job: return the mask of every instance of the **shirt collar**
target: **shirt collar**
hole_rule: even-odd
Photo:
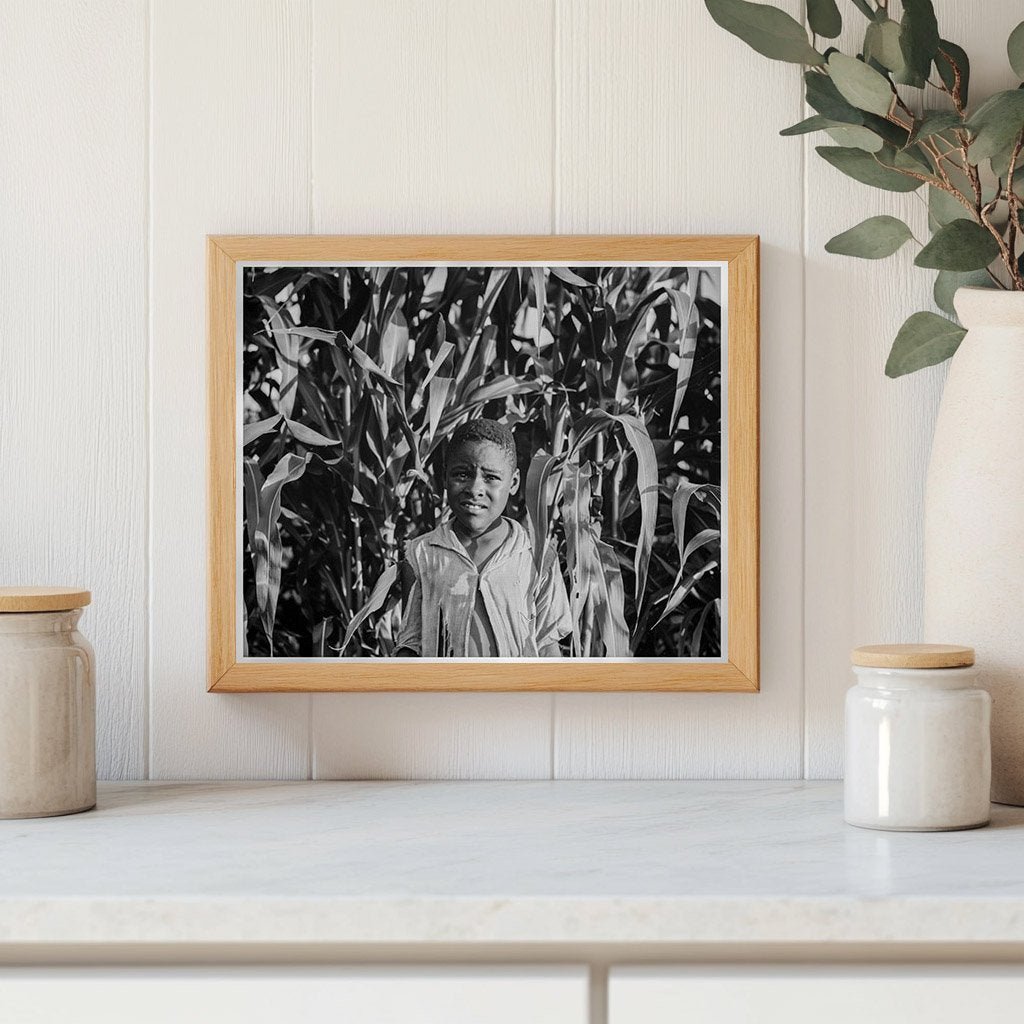
[[[453,551],[466,559],[472,560],[465,548],[455,533],[451,525],[452,519],[450,515],[440,524],[429,541],[431,545]],[[509,525],[510,529],[508,534],[491,560],[496,561],[503,553],[510,552],[519,547],[528,537],[522,525],[506,516],[500,517]]]

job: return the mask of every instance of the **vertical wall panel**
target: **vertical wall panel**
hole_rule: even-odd
[[[0,584],[70,584],[92,589],[94,602],[81,623],[97,652],[98,772],[104,778],[139,778],[145,771],[146,585],[146,9],[143,0],[105,0],[87,5],[64,0],[45,4],[8,0],[0,9],[0,251],[0,302],[4,310],[0,380]]]
[[[301,0],[225,0],[212,5],[195,0],[154,0],[152,11],[152,507],[151,522],[152,622],[151,771],[156,778],[307,777],[309,697],[302,695],[234,695],[206,693],[207,469],[205,235],[223,233],[303,233],[309,228],[309,9]]]
[[[843,699],[852,681],[848,649],[859,643],[928,640],[970,643],[970,638],[921,638],[922,499],[933,426],[945,374],[944,365],[892,381],[884,376],[884,366],[893,339],[905,318],[919,309],[930,309],[934,273],[913,267],[916,243],[886,261],[864,261],[826,254],[822,247],[831,236],[881,212],[904,218],[921,240],[927,237],[924,187],[920,197],[878,192],[847,178],[809,151],[807,167],[806,320],[806,652],[806,773],[808,778],[834,778],[842,775]],[[984,19],[969,5],[940,0],[935,4],[943,37],[962,44],[972,59],[971,108],[993,92],[1016,85],[1005,58],[1005,39],[1024,15],[1019,0],[998,0],[986,6]],[[866,23],[851,7],[847,17],[846,52],[856,52]],[[929,105],[944,106],[944,100],[932,94]],[[825,135],[810,137],[813,143],[828,144]]]
[[[555,774],[559,777],[797,777],[801,767],[802,364],[801,149],[778,137],[777,130],[800,117],[799,82],[792,69],[769,63],[713,24],[702,3],[673,0],[559,0],[556,36],[558,110],[557,231],[587,233],[758,233],[762,239],[762,648],[762,693],[751,695],[559,695],[556,699]],[[783,5],[794,14],[799,4],[790,0]]]
[[[313,177],[313,229],[320,233],[548,233],[551,229],[551,62],[552,0],[484,4],[474,0],[339,0],[314,5]],[[332,694],[313,697],[312,736],[316,777],[548,778],[551,771],[551,695],[539,694]]]

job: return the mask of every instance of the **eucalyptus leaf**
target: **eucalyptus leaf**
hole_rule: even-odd
[[[852,147],[861,149],[870,153],[876,153],[882,151],[885,142],[866,127],[851,125],[838,125],[827,129],[828,135],[840,146],[848,148]]]
[[[864,124],[866,115],[844,99],[829,76],[819,72],[809,71],[805,73],[806,97],[808,105],[821,115],[836,121],[851,124]]]
[[[955,164],[947,163],[945,168],[950,184],[974,204],[974,191],[972,182],[965,171]],[[987,202],[995,196],[995,183],[987,184],[982,182],[983,203]]]
[[[854,4],[867,18],[872,19],[875,17],[875,11],[866,0],[851,0]]]
[[[913,143],[922,138],[929,138],[935,135],[939,135],[953,128],[962,126],[963,123],[957,113],[952,111],[925,111],[924,117],[915,123],[914,127],[908,139],[908,145]]]
[[[892,19],[881,22],[874,21],[867,27],[864,43],[864,55],[866,60],[873,60],[894,73],[902,72],[906,64],[900,44],[900,24]]]
[[[919,188],[922,182],[880,163],[876,156],[857,148],[820,146],[815,149],[820,156],[839,170],[858,181],[873,187],[895,192],[910,192]]]
[[[925,86],[932,62],[941,42],[932,0],[904,0],[904,12],[900,32],[900,44],[906,65],[897,81],[920,88]]]
[[[879,158],[885,164],[900,170],[937,177],[937,175],[923,150],[917,144],[900,150],[886,149]]]
[[[830,119],[819,115],[814,115],[798,123],[780,131],[780,136],[797,136],[827,129],[836,125],[836,123]]]
[[[954,68],[960,72],[960,93],[961,105],[966,107],[969,97],[970,71],[970,61],[965,51],[958,45],[946,40],[940,40],[939,51],[934,58],[935,66],[943,83],[950,92],[954,92],[956,77]]]
[[[996,94],[983,104],[969,119],[968,126],[973,135],[969,152],[973,163],[992,158],[997,158],[1011,148],[1024,129],[1024,90],[1009,90]]]
[[[852,228],[832,238],[826,243],[825,248],[827,252],[866,259],[878,259],[887,257],[893,254],[913,237],[911,230],[903,221],[891,216],[882,215],[869,218]]]
[[[886,376],[895,378],[944,361],[953,355],[967,332],[946,318],[932,312],[923,311],[911,315],[905,322],[898,333],[890,352],[885,369]]]
[[[937,275],[933,290],[934,299],[939,308],[951,316],[956,316],[953,300],[957,290],[962,287],[994,287],[994,283],[989,275],[982,269],[974,272],[960,273],[949,271],[940,271]]]
[[[1007,49],[1010,65],[1018,78],[1024,79],[1024,21],[1013,30],[1008,40]]]
[[[890,84],[886,78],[862,61],[847,56],[836,51],[830,57],[828,62],[829,74],[843,98],[855,107],[884,117],[888,115],[894,101],[894,95]]]
[[[895,149],[902,149],[908,144],[909,132],[899,125],[873,114],[865,113],[863,119],[863,124],[882,138]]]
[[[817,65],[824,63],[824,58],[809,42],[805,28],[788,14],[772,6],[747,2],[743,0],[705,0],[705,6],[717,24],[746,43],[757,52],[772,59],[800,64]]]
[[[807,0],[807,20],[813,33],[828,38],[836,38],[842,30],[842,19],[835,0]]]
[[[959,219],[970,219],[970,215],[966,209],[954,196],[942,189],[928,186],[929,223],[934,227],[940,227]]]
[[[928,243],[918,254],[915,260],[917,266],[933,269],[966,272],[985,268],[1000,255],[999,243],[986,228],[972,220],[957,219],[939,229]]]
[[[1001,180],[1007,179],[1009,175],[1009,167],[1016,145],[1016,140],[1011,140],[1006,147],[992,156],[990,163],[994,175]],[[1017,155],[1014,165],[1014,178],[1016,186],[1014,191],[1019,194],[1021,181],[1024,180],[1024,149],[1022,153]],[[993,219],[1001,218],[1004,227],[1008,220],[1008,212],[1004,210],[999,213]]]

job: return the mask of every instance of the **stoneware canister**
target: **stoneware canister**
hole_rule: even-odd
[[[94,657],[92,647],[76,628],[84,606],[90,602],[90,592],[66,588],[0,588],[0,819],[62,815],[88,810],[96,804]]]
[[[993,801],[1024,806],[1024,507],[1024,292],[963,288],[954,296],[957,313],[967,332],[951,362],[934,433],[925,496],[924,557],[924,634],[931,637],[956,636],[968,640],[978,653],[982,685],[992,694]]]
[[[874,829],[905,831],[940,831],[976,828],[989,823],[991,774],[990,717],[991,700],[987,692],[976,685],[973,648],[925,644],[859,647],[850,655],[858,682],[846,696],[846,765],[844,779],[844,818],[849,824]]]

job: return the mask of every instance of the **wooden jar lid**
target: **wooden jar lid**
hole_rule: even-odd
[[[0,587],[0,613],[16,613],[62,611],[80,608],[90,604],[91,594],[88,590],[66,587]]]
[[[973,648],[959,645],[931,644],[905,644],[901,645],[870,645],[857,647],[851,651],[851,661],[854,666],[894,669],[935,669],[968,667],[975,663],[975,652]]]

